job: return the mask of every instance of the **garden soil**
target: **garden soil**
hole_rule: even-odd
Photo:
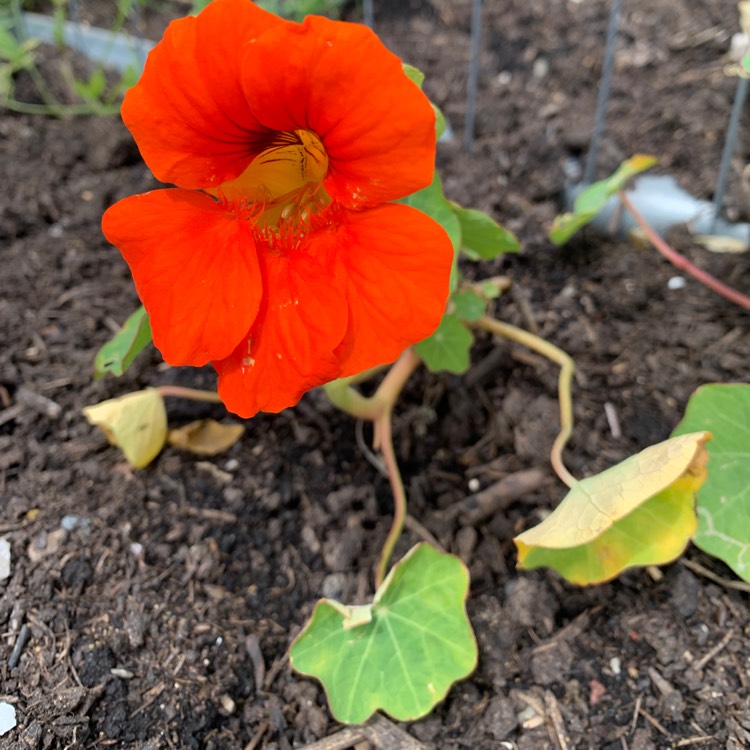
[[[372,569],[392,518],[389,486],[357,444],[355,422],[331,408],[321,393],[309,393],[296,408],[247,421],[243,438],[221,457],[201,458],[168,447],[148,469],[135,471],[80,414],[83,406],[151,385],[175,384],[214,388],[211,369],[168,369],[154,351],[141,356],[123,378],[92,381],[93,355],[138,303],[125,264],[99,231],[101,212],[115,200],[156,186],[118,118],[55,119],[4,111],[0,115],[0,534],[11,543],[11,571],[0,585],[0,700],[16,705],[18,727],[0,738],[0,747],[24,750],[86,748],[278,750],[305,746],[340,732],[318,684],[293,674],[285,654],[321,595],[362,602],[372,594]],[[397,556],[429,536],[467,562],[472,580],[468,609],[479,643],[478,669],[422,721],[402,724],[385,719],[316,748],[380,747],[646,750],[650,748],[736,748],[750,746],[750,600],[729,569],[690,546],[682,560],[659,571],[634,570],[603,586],[575,589],[550,572],[518,572],[511,537],[539,521],[565,494],[549,467],[548,452],[558,426],[556,366],[509,342],[479,336],[473,366],[464,377],[418,373],[397,406],[395,436],[414,519],[398,546]],[[494,305],[495,316],[535,331],[576,358],[575,431],[565,457],[575,476],[593,474],[670,435],[694,389],[706,382],[748,382],[748,314],[689,279],[680,289],[667,284],[680,273],[653,250],[586,230],[562,250],[545,240],[569,171],[585,153],[592,125],[609,3],[596,1],[494,0],[485,3],[476,133],[472,154],[462,150],[471,6],[468,0],[376,3],[376,26],[391,49],[427,73],[426,90],[445,111],[456,137],[439,148],[439,163],[450,198],[488,212],[519,235],[524,252],[466,273],[507,275],[514,284]],[[723,73],[737,9],[723,0],[626,1],[600,162],[602,177],[635,152],[656,154],[662,170],[699,198],[711,198],[735,83]],[[748,293],[748,255],[709,254],[678,230],[671,240],[696,263]],[[731,219],[748,219],[747,141],[744,132],[732,164],[727,210]],[[175,427],[201,417],[228,418],[220,407],[170,399],[169,420]],[[175,3],[141,11],[142,33],[157,36],[167,15],[187,8]],[[40,69],[63,101],[68,95],[57,80],[62,52],[41,47]],[[110,3],[77,3],[92,23],[111,24]],[[33,86],[23,73],[17,77],[17,97],[35,102]],[[481,512],[468,512],[477,490],[492,500]]]

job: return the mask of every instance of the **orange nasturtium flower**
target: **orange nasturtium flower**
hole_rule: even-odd
[[[310,16],[301,24],[282,20],[246,0],[216,0],[197,16],[174,21],[148,57],[143,76],[125,97],[121,113],[150,169],[159,180],[179,186],[125,198],[107,210],[103,220],[104,235],[123,253],[150,319],[155,344],[169,364],[201,366],[209,362],[217,369],[219,395],[230,410],[247,418],[260,410],[275,412],[294,404],[308,389],[395,359],[407,346],[430,335],[440,321],[448,296],[452,246],[444,230],[422,212],[391,202],[429,185],[434,173],[435,117],[428,99],[403,72],[401,63],[367,27]]]

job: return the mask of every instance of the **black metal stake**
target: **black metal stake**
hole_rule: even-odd
[[[748,94],[748,79],[744,77],[739,77],[722,153],[717,181],[714,193],[714,211],[710,231],[711,235],[715,232],[716,224],[722,209],[729,173],[731,158],[736,142],[742,111]]]
[[[372,29],[374,28],[374,15],[373,0],[363,0],[363,21],[365,25]]]
[[[607,103],[610,95],[612,74],[614,61],[617,31],[619,26],[620,8],[620,0],[612,0],[606,40],[605,55],[596,108],[594,126],[585,165],[583,179],[583,184],[589,184],[594,180],[599,147],[604,127]]]
[[[481,30],[481,22],[482,0],[472,0],[471,29],[471,55],[467,88],[466,116],[464,134],[464,148],[468,153],[472,150],[474,138],[476,102],[478,82]]]

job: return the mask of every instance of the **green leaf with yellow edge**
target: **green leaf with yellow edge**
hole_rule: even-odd
[[[162,396],[156,389],[148,388],[141,391],[131,393],[84,408],[83,413],[89,423],[100,428],[104,432],[111,444],[118,446],[129,463],[137,468],[144,468],[155,458],[164,446],[167,435],[167,416]]]
[[[470,362],[470,352],[474,339],[473,335],[459,318],[455,314],[449,313],[444,316],[435,332],[428,338],[414,346],[415,353],[420,357],[431,372],[439,372],[444,371],[460,374],[468,369]]]
[[[111,340],[101,347],[95,358],[94,373],[94,378],[98,379],[109,373],[117,376],[121,376],[137,356],[152,341],[152,335],[149,318],[145,310],[141,305],[127,320],[120,330],[115,334]]]
[[[352,724],[363,723],[378,709],[401,721],[412,721],[425,715],[444,698],[453,683],[466,677],[474,670],[477,660],[477,646],[465,609],[469,583],[468,571],[460,560],[422,543],[413,548],[389,573],[370,604],[350,607],[328,599],[319,600],[309,622],[291,646],[290,657],[294,670],[319,680],[325,689],[332,715],[340,722]]]
[[[562,502],[541,524],[525,532],[514,540],[518,549],[519,567],[527,569],[550,567],[572,583],[585,586],[610,580],[629,567],[664,564],[672,561],[680,555],[697,528],[695,497],[706,476],[707,451],[704,444],[711,438],[710,432],[696,432],[667,440],[650,447],[598,475],[581,480],[574,485]]]
[[[654,166],[657,162],[656,158],[648,155],[638,154],[623,162],[611,176],[603,180],[591,184],[580,193],[574,201],[573,212],[558,215],[555,219],[549,233],[550,240],[557,245],[561,245],[568,241],[572,235],[595,218],[611,198],[619,192],[632,177]]]
[[[698,529],[693,541],[701,549],[725,562],[744,580],[750,581],[750,384],[712,384],[700,387],[690,398],[683,421],[677,427],[674,434],[678,435],[697,430],[710,430],[714,437],[708,447],[708,478],[697,494]]]
[[[201,419],[169,431],[167,439],[169,444],[197,455],[213,456],[226,450],[236,443],[244,432],[244,426],[240,424],[223,424],[211,419]]]
[[[491,260],[506,252],[519,252],[520,246],[515,235],[496,222],[486,214],[477,210],[464,208],[453,202],[453,207],[461,226],[462,252],[469,258],[473,260]]]

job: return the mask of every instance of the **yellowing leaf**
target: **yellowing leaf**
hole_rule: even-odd
[[[105,433],[109,441],[120,448],[128,462],[137,468],[145,468],[158,454],[164,445],[167,434],[167,418],[163,400],[158,391],[152,388],[146,389],[83,408],[83,414],[90,423],[98,427]]]
[[[708,250],[715,253],[738,254],[746,252],[750,247],[747,241],[738,238],[716,235],[695,235],[694,238],[696,242],[704,247]]]
[[[740,15],[740,26],[744,34],[750,35],[750,2],[747,0],[742,0],[738,3],[738,7]]]
[[[170,430],[167,439],[170,444],[198,455],[213,456],[226,450],[238,441],[244,432],[244,426],[239,424],[222,424],[212,419],[205,419],[195,421],[177,429]]]
[[[543,566],[551,567],[571,582],[582,585],[597,583],[611,579],[628,567],[668,563],[679,556],[696,530],[695,496],[706,477],[707,452],[704,445],[712,436],[707,432],[697,432],[671,439],[650,447],[598,475],[584,479],[573,486],[558,508],[540,524],[516,537],[520,567],[531,569]]]

